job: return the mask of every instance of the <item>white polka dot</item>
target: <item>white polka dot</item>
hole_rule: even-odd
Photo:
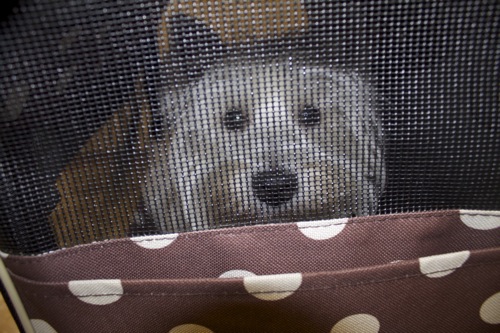
[[[255,274],[249,271],[243,270],[232,270],[225,272],[218,277],[221,278],[238,278],[251,276],[255,276]]]
[[[136,244],[144,248],[151,249],[158,249],[166,247],[176,240],[179,234],[175,233],[173,234],[160,235],[150,236],[144,236],[134,237],[130,239],[136,243]]]
[[[347,222],[349,218],[344,218],[342,219],[326,220],[318,221],[314,221],[298,222],[297,225],[300,231],[307,237],[316,240],[322,240],[331,238],[337,235],[344,229]]]
[[[117,301],[123,296],[123,288],[120,280],[78,280],[70,281],[68,286],[73,295],[77,296],[80,301],[95,305],[106,305]]]
[[[469,227],[474,229],[483,230],[489,230],[494,229],[500,227],[500,212],[496,211],[484,211],[464,210],[460,210],[460,217],[461,221]]]
[[[6,259],[7,258],[9,254],[4,252],[0,251],[0,256],[1,258]]]
[[[425,257],[419,258],[420,271],[427,276],[432,278],[436,278],[443,277],[452,273],[456,270],[455,269],[460,267],[466,262],[470,255],[470,251],[463,251],[457,252],[444,254]]]
[[[301,273],[291,273],[287,274],[268,275],[256,276],[250,276],[244,277],[244,285],[246,290],[255,297],[262,300],[273,301],[285,298],[293,294],[300,286],[302,282],[302,277]]]
[[[168,332],[170,333],[213,333],[213,331],[203,326],[194,324],[183,324],[185,325],[180,325],[175,327]]]
[[[33,328],[36,333],[57,333],[57,331],[49,324],[45,321],[40,319],[31,319],[30,321]]]
[[[379,332],[380,324],[377,318],[369,314],[357,314],[346,317],[335,324],[335,326],[331,329],[330,333],[375,333]]]
[[[500,291],[487,299],[482,305],[480,309],[480,316],[483,321],[489,324],[500,324]]]

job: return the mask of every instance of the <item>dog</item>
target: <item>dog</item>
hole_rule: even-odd
[[[336,218],[375,213],[385,184],[385,168],[382,131],[378,111],[377,97],[371,85],[354,71],[336,68],[299,57],[290,56],[272,57],[255,57],[245,56],[229,58],[208,68],[199,79],[174,87],[166,87],[162,97],[161,110],[166,123],[163,138],[152,150],[151,159],[142,189],[144,200],[143,214],[162,232],[200,230],[217,227]]]

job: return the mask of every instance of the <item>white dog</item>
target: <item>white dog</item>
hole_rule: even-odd
[[[176,89],[170,88],[165,91],[162,108],[168,126],[164,140],[156,146],[152,154],[147,178],[143,186],[144,212],[162,232],[172,232],[210,228],[219,226],[321,219],[369,214],[376,211],[379,197],[385,182],[385,163],[383,157],[383,146],[375,96],[370,86],[357,74],[351,71],[336,69],[299,58],[285,57],[269,59],[255,57],[230,59],[207,70],[201,79]]]

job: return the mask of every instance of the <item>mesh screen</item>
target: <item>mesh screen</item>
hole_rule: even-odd
[[[451,208],[500,209],[499,61],[500,9],[499,1],[359,1],[169,1],[41,1],[11,1],[2,12],[0,51],[0,250],[13,253],[34,254],[94,241],[137,235],[198,230],[212,228]]]

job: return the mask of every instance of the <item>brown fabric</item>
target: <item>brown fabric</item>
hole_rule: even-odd
[[[315,222],[268,225],[109,241],[80,246],[35,257],[9,256],[4,259],[36,328],[41,332],[79,332],[329,332],[498,332],[500,328],[500,213],[446,211],[409,214],[378,216],[328,221],[319,226]],[[219,278],[235,270],[248,271],[233,273],[234,278]]]
[[[146,153],[150,144],[149,139],[152,119],[143,85],[139,81],[135,88],[135,98],[142,102],[131,103],[113,114],[87,141],[68,165],[63,170],[57,180],[56,185],[61,199],[49,216],[57,241],[57,245],[62,248],[95,241],[105,240],[111,237],[124,237],[128,234],[130,225],[134,223],[133,219],[134,213],[138,211],[139,201],[138,197],[129,195],[131,191],[140,192],[140,183],[145,174],[146,164],[134,164],[133,170],[130,169],[130,158],[128,150],[133,144],[137,159],[147,160]],[[137,126],[137,137],[131,136],[133,126]],[[109,210],[109,202],[121,203]]]
[[[183,1],[175,0],[170,2],[168,7],[162,16],[162,21],[159,33],[159,47],[161,55],[168,54],[170,50],[169,24],[171,19],[178,15],[186,15],[197,19],[213,29],[224,43],[246,43],[250,41],[261,40],[298,35],[308,26],[308,18],[302,2],[297,0],[260,0],[249,2],[238,2],[236,6],[216,0],[193,1]]]

